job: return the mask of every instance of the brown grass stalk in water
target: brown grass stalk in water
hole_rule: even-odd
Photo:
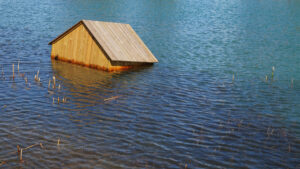
[[[104,101],[108,101],[116,99],[122,96],[115,96],[105,99],[104,100]]]

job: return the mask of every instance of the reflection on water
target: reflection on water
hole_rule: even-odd
[[[53,60],[51,61],[54,74],[57,78],[62,84],[63,88],[68,91],[72,98],[79,107],[84,105],[79,105],[79,103],[89,104],[90,106],[103,103],[103,99],[106,97],[109,97],[109,93],[111,93],[117,87],[113,80],[114,73],[110,73],[87,68],[80,66],[75,65],[68,63]]]
[[[100,71],[72,64],[64,62],[53,60],[51,60],[51,64],[53,71],[57,77],[62,78],[58,80],[64,80],[69,82],[73,85],[77,87],[79,87],[78,85],[86,86],[87,87],[92,86],[96,83],[100,83],[102,85],[106,85],[107,83],[107,87],[109,87],[111,83],[113,76],[116,73],[111,73],[103,71]]]
[[[300,136],[299,112],[300,108],[300,80],[299,38],[298,21],[300,17],[300,4],[297,0],[285,1],[268,0],[199,1],[192,0],[180,1],[141,0],[115,1],[102,0],[74,1],[45,0],[41,2],[36,0],[28,1],[0,1],[0,64],[3,68],[4,74],[0,79],[0,167],[11,168],[295,168],[299,168]],[[160,62],[153,66],[121,72],[104,72],[50,59],[51,49],[48,42],[81,19],[86,19],[130,23]],[[43,148],[36,146],[23,151],[23,163],[19,163],[19,158],[16,151],[17,144],[24,148],[37,143],[43,143]],[[13,64],[17,65],[20,59],[20,72],[24,77],[17,75],[15,79],[11,78]],[[52,76],[56,77],[56,83],[61,89],[48,87],[48,83]],[[40,70],[41,83],[34,81],[34,75]],[[58,98],[67,97],[67,103],[57,103]],[[271,74],[273,65],[275,69],[273,80]],[[23,79],[28,77],[28,83]]]
[[[128,91],[130,91],[130,85],[135,83],[136,76],[140,76],[142,72],[145,72],[153,66],[145,66],[138,68],[132,69],[128,71],[118,72],[109,72],[96,70],[72,64],[55,60],[51,60],[51,64],[53,71],[53,75],[57,77],[64,89],[77,107],[82,107],[93,106],[105,103],[105,100],[113,100],[112,98],[118,96],[118,98],[128,96]]]

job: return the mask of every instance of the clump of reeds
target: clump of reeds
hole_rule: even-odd
[[[40,82],[39,74],[39,70],[38,70],[36,75],[35,76],[34,80],[35,78],[35,81]]]
[[[64,103],[68,102],[67,101],[67,98],[66,97],[62,97],[62,99],[59,98],[59,95],[57,99],[57,104]],[[53,96],[53,102],[51,103],[55,104],[55,99]]]
[[[38,146],[39,146],[43,149],[44,148],[42,144],[43,143],[38,143],[31,145],[25,148],[21,148],[18,144],[17,146],[17,150],[19,158],[19,161],[22,162],[23,162],[23,151],[24,151],[33,147]]]
[[[65,103],[67,102],[67,98],[65,97],[64,96],[62,102]]]

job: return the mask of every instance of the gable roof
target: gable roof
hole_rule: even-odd
[[[107,55],[112,61],[133,62],[140,62],[153,63],[159,61],[155,57],[139,37],[129,24],[125,24],[117,23],[96,21],[86,20],[82,20],[76,24],[69,29],[65,32],[50,42],[49,45],[53,44],[75,29],[82,23],[101,49],[102,48]]]

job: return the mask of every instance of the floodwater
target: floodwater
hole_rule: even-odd
[[[300,2],[296,0],[198,0],[151,0],[112,0],[14,0],[8,1],[0,0],[0,68],[4,70],[0,78],[0,167],[9,168],[300,168]],[[57,61],[51,61],[49,41],[82,19],[130,23],[159,61],[154,66],[122,72],[109,73]],[[56,88],[48,87],[48,80],[56,76]],[[17,145],[21,145],[23,162],[18,159]],[[35,82],[34,77],[38,70],[41,83]],[[12,80],[12,63],[15,68],[15,78]],[[67,103],[62,103],[63,97],[67,97]],[[276,68],[272,77],[272,67]],[[19,73],[16,69],[19,61]],[[60,104],[56,103],[59,96]],[[26,85],[25,78],[29,79]]]

